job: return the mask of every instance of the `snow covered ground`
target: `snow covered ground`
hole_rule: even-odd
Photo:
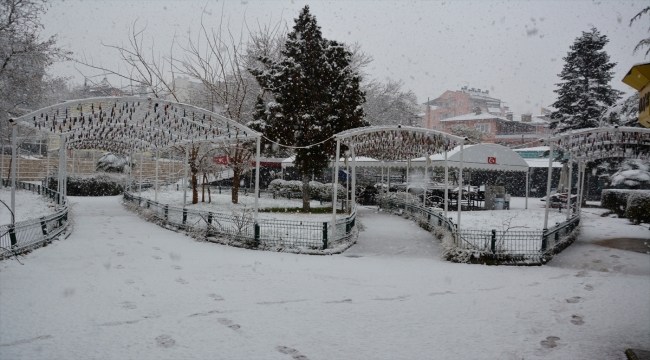
[[[47,201],[44,197],[30,191],[24,190],[16,190],[16,222],[36,218],[56,212],[56,206],[54,203]],[[0,204],[0,225],[3,225],[11,223],[11,213],[5,206]],[[0,200],[4,201],[9,206],[11,206],[11,188],[0,188]]]
[[[212,188],[212,203],[207,203],[207,190],[206,193],[206,202],[201,202],[201,192],[199,192],[199,202],[196,204],[191,204],[191,191],[187,192],[187,208],[203,211],[223,212],[229,214],[233,211],[241,212],[245,209],[254,209],[255,198],[250,192],[246,195],[239,193],[239,204],[232,204],[230,190],[224,191],[220,195]],[[331,221],[331,214],[272,213],[267,213],[259,212],[260,219],[294,220],[307,221]],[[274,199],[270,198],[268,194],[262,194],[258,201],[260,208],[298,208],[302,207],[302,199],[295,199],[280,198]],[[183,207],[183,191],[163,188],[158,191],[158,202],[164,204],[181,208]],[[150,189],[146,191],[142,191],[142,197],[153,200],[155,199],[155,194],[154,190]],[[323,206],[331,207],[331,202],[327,204],[321,205],[319,201],[312,200],[310,204],[312,208]],[[346,217],[342,214],[336,216],[340,218]],[[132,195],[138,195],[137,189]]]
[[[648,236],[647,227],[629,225],[625,219],[602,218],[597,214],[585,215],[584,232],[578,241],[543,267],[521,267],[454,264],[440,259],[437,241],[410,221],[363,207],[359,217],[366,230],[361,232],[358,244],[340,256],[310,256],[247,250],[201,242],[141,220],[121,206],[119,197],[71,198],[75,229],[70,237],[20,258],[23,265],[12,259],[0,262],[0,354],[1,359],[125,359],[168,359],[191,358],[236,359],[418,359],[422,358],[511,359],[624,359],[624,348],[650,348],[650,314],[648,310],[650,263],[648,255],[592,245],[593,236]]]
[[[463,211],[461,215],[461,224],[464,229],[504,230],[508,228],[518,231],[540,230],[544,229],[545,203],[538,198],[528,198],[528,209],[525,208],[525,198],[521,197],[511,197],[510,210],[470,211]],[[558,209],[549,209],[549,226],[566,221],[566,210],[560,213]],[[449,211],[447,216],[452,218],[453,222],[457,223],[457,212],[453,211]]]

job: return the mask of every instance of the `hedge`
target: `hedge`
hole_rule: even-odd
[[[629,220],[637,224],[642,223],[640,222],[650,223],[650,191],[641,191],[629,195],[627,199],[627,207],[625,215]]]
[[[302,192],[302,188],[303,184],[302,181],[288,181],[280,179],[275,179],[269,184],[268,189],[272,191],[279,191]],[[310,197],[313,199],[317,199],[321,197],[331,197],[332,193],[332,183],[325,184],[315,181],[310,181]],[[337,187],[337,196],[341,197],[345,197],[345,187],[340,184]]]
[[[650,190],[609,189],[602,190],[601,201],[601,206],[615,213],[620,217],[627,217],[631,221],[636,223],[645,222],[650,222]]]
[[[123,193],[126,180],[126,176],[101,174],[84,177],[78,176],[68,176],[67,181],[67,196],[115,196]],[[57,189],[58,185],[58,180],[56,176],[49,179],[48,188],[53,189]]]

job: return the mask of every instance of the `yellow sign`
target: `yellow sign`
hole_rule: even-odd
[[[623,79],[623,82],[639,91],[639,122],[642,126],[650,128],[650,63],[643,64],[634,65]]]

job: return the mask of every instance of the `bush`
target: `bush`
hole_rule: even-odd
[[[272,191],[279,191],[302,192],[302,181],[288,181],[280,179],[275,179],[269,184],[268,189]],[[314,181],[310,181],[310,198],[314,199],[318,199],[321,197],[327,198],[332,196],[332,184],[330,183],[325,184]],[[337,188],[337,197],[345,197],[345,186],[339,184]]]
[[[627,199],[627,207],[625,215],[629,220],[637,224],[642,223],[640,222],[650,223],[650,191],[639,191],[629,195]]]
[[[624,217],[626,212],[627,206],[627,201],[628,197],[631,193],[638,192],[638,190],[628,190],[610,189],[606,189],[602,191],[601,198],[601,206],[615,213],[620,217]]]
[[[117,175],[99,174],[100,175],[84,176],[69,176],[67,179],[67,196],[114,196],[122,194],[124,191],[124,185],[126,182],[126,177]],[[58,180],[56,176],[49,179],[48,188],[55,190],[58,188]]]

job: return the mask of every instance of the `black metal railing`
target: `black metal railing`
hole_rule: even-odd
[[[567,240],[578,226],[580,219],[579,215],[575,215],[567,221],[546,230],[523,231],[507,230],[466,229],[462,228],[458,230],[456,225],[451,218],[445,218],[442,212],[405,201],[383,198],[380,202],[380,207],[401,215],[405,213],[417,216],[424,227],[430,230],[434,227],[441,227],[450,233],[453,238],[453,243],[456,248],[470,251],[499,260],[510,260],[514,262],[535,263],[542,263],[548,260],[554,254],[562,250],[567,244]]]
[[[12,224],[0,225],[0,259],[4,258],[12,254],[18,254],[46,244],[59,236],[67,229],[68,223],[68,202],[66,197],[55,191],[46,188],[41,185],[23,182],[16,182],[16,188],[33,192],[43,196],[47,200],[57,204],[58,206],[55,213],[35,219],[29,219]],[[2,182],[3,186],[10,186],[10,181],[3,179]]]
[[[158,220],[186,230],[204,230],[207,236],[221,235],[255,246],[270,247],[324,249],[330,248],[336,244],[350,238],[356,225],[356,208],[348,217],[337,219],[333,230],[330,222],[287,220],[260,219],[255,223],[252,211],[248,210],[239,212],[226,213],[217,211],[211,212],[170,206],[125,192],[124,201],[147,210]]]

